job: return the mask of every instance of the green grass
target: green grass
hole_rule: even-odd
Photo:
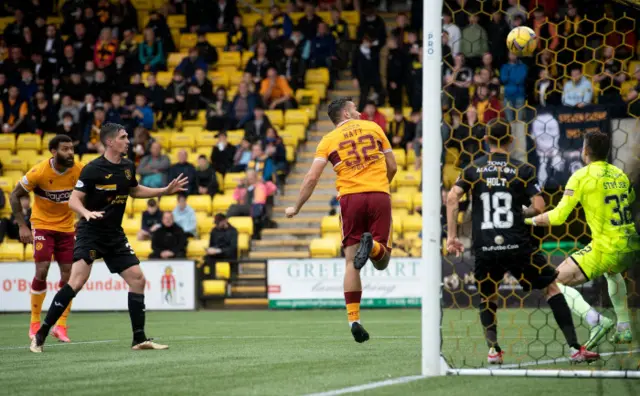
[[[371,334],[371,341],[362,345],[354,343],[347,326],[345,313],[341,310],[325,311],[212,311],[167,313],[150,312],[146,321],[149,335],[172,346],[168,351],[130,351],[130,327],[127,313],[71,313],[69,333],[75,344],[59,344],[51,337],[42,355],[30,354],[27,349],[28,315],[0,315],[0,394],[21,395],[61,393],[68,395],[127,394],[180,395],[301,395],[353,386],[420,373],[420,312],[416,310],[367,310],[362,313],[363,323]],[[580,392],[584,395],[601,394],[605,388],[608,394],[633,395],[640,393],[640,381],[610,380],[459,377],[445,377],[418,381],[362,392],[369,395],[459,395],[492,394],[517,390],[518,396]],[[512,363],[563,357],[561,333],[554,334],[555,325],[547,310],[501,310],[499,331],[503,346],[508,352],[507,363]],[[459,367],[482,366],[487,353],[475,310],[447,310],[443,319],[444,352],[448,359]],[[637,367],[639,355],[624,353],[637,345],[617,349],[624,354],[609,356],[594,368]],[[539,366],[546,368],[570,368],[566,362]],[[605,345],[600,352],[615,352],[612,346]]]

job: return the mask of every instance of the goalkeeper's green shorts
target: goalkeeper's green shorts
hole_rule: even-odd
[[[589,280],[594,279],[607,273],[621,273],[631,266],[639,258],[638,251],[631,251],[615,253],[607,252],[606,253],[592,247],[592,243],[577,252],[573,253],[570,257],[580,268],[583,273]]]

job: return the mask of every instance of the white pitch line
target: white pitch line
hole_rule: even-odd
[[[52,347],[67,346],[72,345],[95,344],[110,343],[122,341],[123,340],[99,340],[95,341],[83,341],[79,342],[61,343],[54,343],[46,344],[46,348]],[[17,346],[1,347],[0,350],[11,350],[28,349],[30,345],[26,344],[28,345]]]
[[[422,379],[427,378],[427,377],[420,375],[410,376],[400,377],[392,379],[360,385],[324,392],[309,394],[304,396],[334,396],[364,391],[388,386],[406,383],[411,382]]]
[[[566,357],[562,357],[562,358],[533,361],[514,364],[501,365],[495,368],[496,370],[501,369],[515,369],[525,367],[535,366],[542,365],[558,363],[562,363],[570,361],[570,359]],[[630,354],[639,353],[640,349],[634,349],[636,350],[619,351],[613,352],[609,352],[601,353],[600,356],[602,357],[618,355]]]

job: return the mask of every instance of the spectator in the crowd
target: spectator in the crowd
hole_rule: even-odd
[[[81,152],[80,145],[82,137],[79,125],[74,122],[72,114],[67,112],[63,114],[62,124],[57,127],[57,134],[63,134],[68,136],[73,140],[74,150],[77,154]]]
[[[178,151],[178,161],[169,167],[167,180],[175,180],[178,176],[182,174],[183,176],[188,178],[188,182],[187,186],[185,186],[187,194],[197,194],[197,189],[196,170],[193,164],[188,162],[188,155],[186,150],[182,149]]]
[[[73,49],[75,54],[79,61],[83,63],[93,58],[93,52],[91,49],[95,43],[91,41],[91,38],[87,34],[87,30],[85,26],[82,22],[77,22],[74,26],[74,32],[69,37],[65,43],[65,47],[70,45]],[[66,50],[65,55],[66,57]]]
[[[273,127],[269,119],[265,114],[265,110],[261,105],[257,105],[254,109],[254,115],[253,119],[245,124],[244,129],[245,133],[244,138],[253,144],[257,141],[263,139],[266,135],[267,130],[273,128]]]
[[[446,10],[443,13],[443,31],[446,31],[449,37],[448,42],[453,56],[457,55],[460,51],[460,47],[462,36],[460,28],[454,23],[450,11]]]
[[[35,94],[31,114],[30,112],[31,119],[31,123],[33,126],[33,131],[38,134],[41,135],[46,132],[55,131],[57,118],[53,105],[51,105],[47,99],[45,94],[42,90]]]
[[[177,205],[172,212],[174,221],[184,232],[187,237],[197,237],[197,223],[195,211],[192,207],[188,205],[187,200],[187,195],[182,193],[177,195]]]
[[[233,145],[229,144],[227,140],[227,136],[225,132],[221,132],[217,135],[218,141],[212,149],[211,158],[211,163],[216,171],[224,176],[228,172],[231,170],[234,165],[234,160],[236,149]]]
[[[284,57],[277,62],[277,67],[278,73],[286,79],[292,89],[296,90],[303,87],[305,69],[304,68],[304,63],[295,54],[295,44],[289,40],[284,43]]]
[[[139,126],[134,129],[133,138],[131,142],[129,155],[131,160],[137,163],[146,155],[150,153],[150,149],[152,144],[155,140],[150,134],[148,130],[143,127]]]
[[[500,78],[504,86],[505,115],[509,123],[517,119],[522,121],[524,114],[520,114],[525,102],[526,93],[525,90],[525,84],[527,76],[527,65],[522,62],[516,55],[510,52],[508,56],[509,62],[503,65],[500,72]]]
[[[409,24],[408,19],[406,13],[401,12],[396,15],[396,27],[391,30],[391,36],[397,40],[399,47],[404,47],[404,42],[405,34],[408,34]]]
[[[95,73],[95,78],[93,82],[89,85],[89,91],[100,101],[107,101],[111,96],[114,91],[114,86],[112,85],[112,81],[107,79],[105,72],[102,70],[97,70]]]
[[[54,70],[49,63],[45,63],[41,54],[37,52],[33,52],[31,56],[33,75],[35,82],[39,85],[44,85],[49,83],[54,72]]]
[[[140,125],[149,130],[153,129],[154,123],[154,114],[152,109],[147,103],[146,98],[143,93],[138,93],[135,98],[135,108],[132,113],[132,117],[133,121],[136,126]]]
[[[70,45],[65,45],[63,52],[63,56],[57,67],[53,66],[52,68],[55,72],[55,74],[59,74],[65,77],[70,76],[72,72],[78,70],[77,64],[84,64],[86,61],[81,60],[76,54],[74,48]],[[47,65],[51,66],[48,62]]]
[[[4,38],[8,46],[17,46],[21,44],[21,38],[24,27],[28,26],[25,20],[24,12],[20,9],[16,7],[14,14],[14,18],[12,22],[7,25],[4,30]]]
[[[185,111],[186,115],[186,119],[195,119],[197,116],[198,110],[202,110],[206,108],[208,103],[212,103],[214,99],[213,90],[213,85],[207,77],[205,70],[198,68],[190,82],[187,90],[186,107]]]
[[[122,94],[126,99],[126,104],[130,105],[134,104],[135,96],[141,93],[146,93],[146,88],[142,80],[141,74],[136,72],[137,73],[133,73],[130,79],[130,83]]]
[[[394,116],[389,124],[387,136],[393,148],[398,148],[407,149],[408,143],[414,139],[415,135],[415,125],[404,117],[402,108],[394,108]]]
[[[294,43],[295,47],[295,52],[294,50],[295,55],[301,59],[306,62],[308,60],[310,52],[310,41],[302,35],[302,33],[298,30],[294,30],[289,39]]]
[[[149,15],[149,21],[146,27],[148,29],[152,29],[156,38],[158,38],[162,41],[162,45],[163,53],[170,53],[178,51],[174,42],[169,28],[165,19],[163,15],[156,11],[152,11]]]
[[[174,128],[178,113],[184,112],[186,103],[187,83],[180,71],[175,70],[173,76],[172,82],[167,86],[165,94],[164,109],[160,123],[163,127],[165,125],[170,128]]]
[[[244,172],[246,169],[248,164],[251,159],[252,153],[251,148],[251,144],[247,139],[243,139],[239,145],[235,149],[233,160],[233,164],[230,172]]]
[[[123,125],[130,127],[132,123],[132,114],[131,110],[123,105],[123,101],[121,95],[117,94],[113,94],[111,97],[111,103],[106,105],[106,122],[122,124]]]
[[[114,6],[114,16],[113,21],[116,28],[121,32],[129,30],[129,31],[137,29],[138,21],[138,16],[137,11],[131,1],[132,0],[121,0]]]
[[[215,169],[213,168],[205,155],[199,155],[196,170],[196,181],[198,192],[198,194],[204,195],[204,194],[212,196],[219,192],[219,186]]]
[[[98,4],[96,10],[95,8],[98,23],[101,29],[107,27],[111,27],[113,23],[113,17],[115,12],[115,8],[113,4],[111,4],[110,0],[98,0]]]
[[[21,73],[21,80],[19,84],[18,83],[18,88],[20,92],[20,96],[24,99],[29,102],[38,90],[38,84],[34,81],[33,77],[33,73],[31,69],[23,69]]]
[[[227,217],[242,216],[251,216],[254,224],[254,232],[253,239],[259,238],[261,230],[263,226],[262,220],[266,214],[266,206],[268,195],[266,185],[254,170],[250,169],[246,171],[246,179],[235,188],[233,195],[237,203],[230,206],[227,213]]]
[[[227,44],[224,51],[238,51],[240,52],[248,50],[248,33],[246,27],[243,26],[242,21],[242,15],[236,15],[233,19],[233,23],[230,28],[227,35]]]
[[[51,24],[46,27],[46,37],[43,44],[42,52],[44,59],[54,67],[57,66],[59,60],[62,56],[63,50],[63,43],[57,32],[55,25]]]
[[[270,10],[272,18],[272,26],[278,28],[280,36],[289,37],[293,30],[293,24],[291,18],[286,13],[282,12],[280,8],[276,5],[273,5]]]
[[[631,88],[624,99],[625,103],[627,103],[629,108],[629,115],[633,117],[640,117],[640,101],[638,98],[640,91],[640,66],[636,66],[635,70],[633,70],[633,76],[636,83],[632,90]]]
[[[386,131],[386,119],[384,115],[378,111],[375,101],[367,101],[361,114],[361,119],[375,122],[384,131]]]
[[[227,90],[221,86],[216,89],[215,96],[211,102],[207,104],[207,111],[206,115],[207,119],[206,129],[212,131],[219,131],[226,130],[229,125],[229,113],[231,109],[231,103],[227,99]]]
[[[10,86],[8,92],[8,96],[0,101],[0,118],[2,121],[2,133],[19,133],[26,132],[27,126],[26,120],[28,113],[28,104],[26,100],[21,97],[17,86]]]
[[[101,32],[98,40],[95,44],[94,53],[94,57],[93,57],[95,65],[100,69],[104,69],[110,66],[114,62],[117,50],[118,50],[118,42],[113,38],[111,28],[103,28]]]
[[[582,69],[582,65],[576,64],[570,67],[570,80],[564,84],[562,96],[562,103],[566,106],[577,107],[581,108],[591,103],[592,101],[593,91],[592,84],[583,74]]]
[[[278,188],[282,191],[284,187],[288,166],[286,156],[286,149],[281,139],[273,128],[271,128],[266,131],[266,136],[262,141],[264,153],[269,157],[273,164],[275,176]]]
[[[522,20],[526,20],[528,13],[525,7],[521,3],[520,5],[520,0],[508,0],[509,6],[506,11],[506,19],[509,24],[509,26],[512,30],[515,26],[513,23],[514,17],[519,16]]]
[[[127,63],[126,56],[119,52],[116,56],[114,64],[107,70],[107,74],[112,82],[115,91],[120,93],[125,92],[131,78],[132,70]]]
[[[259,42],[256,44],[255,55],[251,58],[250,58],[245,68],[245,80],[248,82],[252,82],[255,84],[259,84],[267,75],[267,70],[271,65],[267,57],[267,45],[263,42]]]
[[[61,104],[59,108],[58,115],[58,120],[62,120],[64,114],[67,113],[71,114],[75,123],[78,123],[80,120],[80,110],[77,105],[73,103],[71,96],[65,94],[62,98]]]
[[[277,61],[283,57],[283,47],[285,38],[279,35],[276,27],[272,26],[268,28],[267,37],[265,41],[267,46],[267,58],[271,64],[275,64]]]
[[[469,88],[471,86],[473,75],[473,70],[465,65],[465,59],[464,54],[460,53],[454,57],[454,64],[452,69],[448,70],[445,74],[445,90],[453,97],[453,109],[461,114],[468,107],[470,99]]]
[[[494,119],[500,117],[502,110],[502,106],[499,100],[489,94],[489,87],[486,85],[479,85],[476,89],[475,95],[472,103],[477,111],[477,117],[480,123],[485,124]]]
[[[455,129],[450,140],[444,143],[448,147],[453,147],[459,149],[460,155],[459,166],[462,168],[466,167],[471,161],[485,154],[481,149],[481,143],[485,133],[485,128],[478,119],[478,112],[475,106],[470,105],[464,114],[463,119],[459,126]]]
[[[217,213],[214,218],[215,225],[210,232],[210,237],[209,246],[206,251],[207,255],[207,263],[210,264],[218,260],[233,261],[237,260],[238,254],[238,232],[228,221],[226,216],[221,213]],[[237,264],[231,266],[233,273],[234,267],[237,274]]]
[[[102,145],[100,141],[100,130],[106,119],[106,112],[102,104],[94,106],[93,117],[85,124],[83,137],[81,147],[83,152],[96,153],[102,149]]]
[[[194,76],[196,69],[202,69],[206,72],[207,68],[207,64],[202,57],[199,56],[198,49],[194,47],[189,50],[188,56],[184,57],[180,63],[175,70],[181,72],[185,79],[189,80]]]
[[[249,51],[255,52],[257,44],[266,40],[267,36],[264,24],[260,19],[255,25],[252,33],[250,43],[252,43],[250,47],[249,46]]]
[[[387,46],[389,51],[387,61],[387,71],[386,75],[387,83],[387,89],[389,101],[389,105],[392,107],[401,107],[403,98],[403,88],[406,84],[409,67],[409,59],[408,55],[404,49],[398,46],[398,39],[392,36],[388,41]]]
[[[36,39],[33,34],[31,28],[28,26],[24,26],[22,34],[22,41],[21,46],[23,54],[26,58],[30,57],[33,53],[42,49],[40,43],[36,41]]]
[[[373,96],[376,103],[383,103],[383,91],[380,72],[380,55],[379,51],[373,49],[371,40],[368,36],[364,36],[360,45],[353,53],[351,69],[354,88],[360,88],[359,107],[360,112],[369,98],[370,91],[372,88],[374,92]]]
[[[472,67],[480,64],[482,55],[489,51],[488,40],[488,35],[485,29],[479,25],[479,14],[473,14],[469,16],[469,25],[462,30],[462,37],[460,50],[465,56],[467,60]]]
[[[267,155],[263,149],[261,141],[257,143],[254,143],[251,147],[251,158],[247,165],[247,170],[252,170],[256,172],[259,178],[262,178],[263,181],[274,181],[274,164],[271,158]]]
[[[545,10],[541,7],[534,8],[533,15],[532,26],[538,38],[538,50],[551,49],[549,50],[554,51],[558,48],[560,41],[557,32],[557,24],[550,22],[545,14]]]
[[[73,100],[77,102],[81,102],[84,97],[89,91],[89,85],[83,80],[80,71],[76,70],[71,72],[70,83],[65,85],[63,89],[65,93],[69,95]]]
[[[271,109],[280,109],[284,110],[297,107],[293,95],[293,91],[284,77],[279,76],[275,67],[270,67],[267,73],[267,77],[261,82],[260,89],[260,94],[264,103]]]
[[[162,112],[164,108],[165,95],[166,95],[165,89],[161,86],[157,84],[157,78],[155,74],[152,73],[147,76],[147,85],[144,93],[148,101],[149,105],[153,110],[156,115]]]
[[[315,68],[322,67],[326,67],[332,70],[335,66],[333,62],[337,59],[336,44],[334,37],[332,36],[327,24],[322,21],[318,26],[316,35],[311,37],[310,58],[309,56],[310,67]]]
[[[374,6],[368,3],[364,8],[360,22],[357,31],[357,41],[362,42],[365,38],[369,38],[371,51],[379,52],[386,43],[387,39],[387,32],[384,20],[378,15],[376,13]]]
[[[602,51],[602,55],[598,64],[596,74],[593,78],[593,83],[599,83],[599,98],[598,103],[607,104],[614,112],[613,117],[619,117],[623,115],[618,113],[617,109],[622,103],[622,98],[620,92],[621,86],[627,78],[627,75],[623,69],[623,63],[615,55],[615,51],[613,47],[607,46]]]
[[[490,52],[493,56],[496,65],[501,65],[506,62],[507,57],[506,38],[510,31],[510,27],[504,19],[502,11],[495,11],[491,16],[491,23],[487,29],[488,33],[489,47]]]
[[[342,20],[340,11],[337,7],[333,7],[330,14],[331,20],[329,27],[331,33],[336,41],[337,47],[337,54],[336,69],[345,68],[349,57],[349,43],[350,35],[348,23],[343,18]]]
[[[155,259],[159,259],[182,258],[186,256],[187,237],[181,227],[174,223],[173,214],[170,212],[164,212],[162,216],[162,225],[152,234],[152,252],[148,257]]]
[[[133,70],[137,70],[139,63],[139,52],[138,43],[135,39],[134,31],[128,29],[123,31],[123,38],[120,44],[118,49],[118,53],[123,55],[129,68]]]
[[[144,71],[153,72],[161,71],[166,69],[165,60],[165,54],[162,40],[157,39],[153,29],[148,28],[144,30],[144,41],[139,46],[139,61]]]
[[[31,67],[28,60],[24,59],[21,48],[19,47],[12,47],[10,50],[10,54],[9,58],[4,60],[2,64],[2,68],[6,76],[9,83],[13,84],[17,83],[20,79],[20,70]]]
[[[545,68],[539,70],[539,79],[536,81],[534,91],[534,99],[533,103],[537,104],[543,107],[560,105],[562,101],[560,89],[557,84],[557,79],[552,77],[547,69]]]
[[[235,0],[218,0],[213,6],[213,13],[216,23],[215,22],[216,31],[222,32],[227,30],[232,23],[234,17],[239,14],[236,2]]]
[[[230,122],[230,128],[233,129],[243,128],[246,122],[250,121],[253,116],[253,111],[256,105],[260,102],[260,98],[255,94],[249,91],[249,85],[245,82],[241,82],[238,86],[238,90],[232,102],[229,114]]]
[[[95,80],[96,71],[96,67],[93,61],[87,61],[84,66],[84,73],[80,67],[79,71],[82,75],[83,80],[90,86],[92,85]]]
[[[323,23],[322,19],[315,13],[315,8],[313,4],[307,3],[305,6],[305,15],[298,21],[297,28],[305,37],[310,38],[315,37],[318,31],[318,28],[321,23]]]
[[[13,213],[12,212],[10,217],[8,220],[0,219],[0,242],[1,244],[5,234],[10,239],[20,240],[19,226]],[[32,212],[30,199],[30,195],[25,195],[20,197],[20,203],[21,213],[28,227],[31,228],[30,220]]]
[[[103,27],[99,21],[95,14],[95,10],[90,7],[85,7],[82,17],[82,21],[87,28],[88,34],[94,42],[97,37],[98,37],[99,31]]]
[[[141,175],[141,179],[140,184],[147,187],[157,188],[164,187],[167,181],[167,173],[170,166],[170,159],[160,151],[162,150],[160,143],[156,142],[151,144],[150,153],[141,159],[140,163],[136,172]]]
[[[197,41],[195,47],[197,54],[197,58],[205,63],[205,64],[210,65],[217,63],[218,59],[218,53],[216,48],[209,43],[206,37],[206,33],[200,32],[197,37]],[[184,58],[186,59],[181,62],[183,62],[188,58]]]
[[[59,75],[54,74],[51,79],[51,83],[45,86],[45,92],[47,96],[51,101],[52,105],[57,106],[59,105],[64,92],[63,93],[63,88],[61,79]],[[0,95],[6,96],[6,92],[1,92],[0,90]],[[3,89],[1,86],[0,89],[4,90],[9,88]]]
[[[159,207],[155,199],[149,199],[147,202],[147,208],[142,214],[141,224],[141,228],[137,234],[137,240],[141,241],[150,240],[154,232],[158,230],[162,225],[162,221],[163,213],[159,209]]]

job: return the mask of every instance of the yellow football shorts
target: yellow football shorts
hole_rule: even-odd
[[[637,251],[630,251],[614,253],[601,251],[593,248],[591,244],[574,253],[569,257],[578,265],[586,277],[590,280],[594,279],[607,273],[621,273],[630,267],[639,256]]]

